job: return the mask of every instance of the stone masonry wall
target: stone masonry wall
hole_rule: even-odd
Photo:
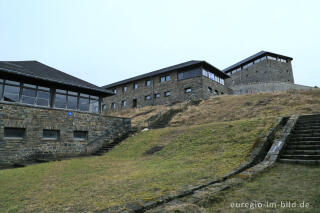
[[[133,99],[137,99],[137,107],[142,107],[146,106],[155,105],[174,104],[174,103],[186,101],[191,99],[195,100],[207,98],[209,96],[208,91],[208,84],[213,90],[217,90],[222,92],[225,94],[230,94],[231,90],[227,88],[223,85],[213,81],[203,76],[196,77],[180,80],[178,80],[178,74],[176,71],[161,75],[155,76],[151,78],[147,79],[142,79],[138,81],[119,86],[115,88],[117,90],[117,94],[103,99],[103,103],[101,103],[106,105],[108,110],[112,110],[111,107],[111,103],[115,102],[117,106],[115,110],[123,109],[128,108],[132,108],[133,104]],[[171,80],[164,82],[160,82],[160,77],[170,75]],[[122,108],[121,104],[122,100],[126,100],[126,106]],[[151,86],[146,86],[146,80],[151,80]],[[133,88],[134,83],[138,83],[139,86],[137,90]],[[170,91],[171,95],[167,97],[163,94],[167,91]],[[186,94],[185,89],[190,87],[192,91]],[[123,93],[123,87],[127,85],[127,91]],[[146,100],[144,96],[150,95],[150,100]],[[154,95],[158,93],[160,94],[160,98],[156,98]]]
[[[307,86],[290,83],[282,82],[272,82],[270,83],[257,83],[242,85],[240,85],[232,87],[234,94],[251,94],[265,92],[275,92],[279,91],[298,90],[310,90],[315,89],[315,88]]]
[[[203,95],[202,96],[203,99],[206,99],[213,95],[214,95],[233,94],[233,91],[229,88],[221,84],[206,77],[201,77],[203,78],[202,81],[203,81],[202,86]],[[212,92],[208,90],[209,86],[212,90]],[[217,94],[216,93],[217,91]]]
[[[89,154],[103,144],[105,139],[110,140],[122,134],[126,134],[130,128],[130,120],[123,118],[105,116],[98,114],[78,112],[73,112],[72,116],[68,116],[68,111],[64,110],[51,109],[14,104],[0,103],[0,164],[9,164],[30,159],[36,157],[53,158],[75,156],[82,154]],[[4,127],[25,128],[25,135],[22,139],[4,138]],[[56,140],[43,139],[43,129],[56,130],[60,130],[60,138]],[[80,141],[73,138],[73,130],[89,132],[86,140]],[[94,141],[94,145],[85,146]]]
[[[292,69],[291,62],[285,63],[278,61],[268,59],[260,62],[242,70],[235,73],[231,75],[229,79],[226,79],[226,87],[233,87],[239,85],[254,83],[277,82],[281,82],[294,83],[293,73]]]

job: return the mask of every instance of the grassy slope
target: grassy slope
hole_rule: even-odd
[[[203,181],[220,176],[243,163],[249,154],[258,135],[268,130],[275,122],[276,118],[265,118],[207,124],[203,125],[165,128],[141,133],[126,140],[110,152],[101,157],[82,158],[34,165],[23,168],[4,170],[0,170],[0,212],[36,212],[89,211],[101,209],[131,201],[148,200],[169,193],[173,193],[180,190],[187,185],[196,185]],[[144,152],[156,145],[165,146],[162,150],[151,155],[145,155]]]
[[[263,173],[254,179],[242,185],[220,194],[211,198],[213,201],[210,207],[208,208],[208,212],[218,212],[222,213],[237,212],[262,212],[320,212],[320,166],[311,166],[291,164],[282,164],[278,163],[274,167]],[[245,209],[247,208],[236,209],[230,207],[231,203],[249,203],[259,202],[264,204],[274,202],[278,204],[277,208],[265,208]],[[309,208],[281,208],[281,201],[289,201],[299,203],[303,202],[311,204]]]
[[[192,125],[201,123],[205,123],[235,120],[253,118],[260,118],[272,116],[289,116],[295,114],[303,114],[320,113],[320,89],[312,91],[294,91],[278,93],[267,93],[247,95],[219,96],[213,97],[200,103],[200,106],[189,106],[185,112],[176,115],[171,121],[171,125],[175,126],[186,125]]]
[[[286,116],[296,114],[301,114],[320,113],[320,89],[316,90],[310,91],[295,91],[275,93],[250,94],[248,95],[216,96],[201,102],[199,106],[188,106],[188,108],[185,112],[177,114],[171,121],[172,126],[190,125],[244,119],[261,117],[280,116]],[[133,126],[139,126],[146,127],[147,125],[146,120],[157,113],[161,111],[163,112],[169,109],[183,107],[184,104],[178,104],[173,106],[152,106],[136,109],[130,109],[114,112],[109,112],[109,115],[128,117],[132,117],[132,122]]]

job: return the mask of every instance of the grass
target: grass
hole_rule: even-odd
[[[233,212],[307,212],[320,212],[320,166],[311,166],[292,164],[284,164],[278,163],[272,168],[261,174],[252,180],[225,192],[211,197],[212,201],[214,201],[208,209],[208,212],[230,213]],[[262,208],[254,208],[250,209],[246,208],[231,208],[231,203],[261,203],[266,205],[267,202],[270,203],[272,202],[277,204],[277,208],[266,208],[266,206]],[[281,208],[281,201],[300,204],[303,202],[311,204],[309,208],[285,208]]]
[[[273,116],[290,116],[294,114],[305,114],[320,113],[320,89],[315,90],[305,91],[294,91],[274,93],[267,93],[243,95],[216,96],[201,102],[199,106],[189,106],[185,112],[177,114],[171,121],[171,126],[191,125],[223,121],[227,121],[254,118],[261,118]]]
[[[262,119],[250,119],[238,121],[223,122],[193,126],[173,127],[142,132],[133,137],[127,139],[104,156],[74,159],[34,165],[23,168],[0,170],[0,212],[90,212],[129,202],[147,201],[169,193],[173,194],[188,186],[194,186],[210,179],[216,178],[239,166],[246,161],[257,137],[262,133],[266,133],[276,120],[274,117]],[[152,154],[144,154],[155,146],[163,146],[164,148]]]
[[[213,96],[207,100],[202,101],[199,106],[189,105],[185,111],[174,116],[170,123],[171,126],[193,125],[200,124],[224,121],[228,121],[253,118],[261,118],[273,116],[290,116],[294,114],[303,114],[320,113],[320,89],[315,90],[305,91],[294,91],[271,93],[252,94],[244,95],[235,95]],[[137,109],[129,109],[120,111],[108,112],[109,115],[127,117],[132,118],[132,126],[143,127],[141,128],[147,127],[147,119],[160,112],[164,112],[172,108],[181,108],[186,104],[184,103],[171,106],[149,106]]]

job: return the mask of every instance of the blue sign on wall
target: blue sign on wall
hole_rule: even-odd
[[[71,116],[74,114],[72,112],[68,112],[68,115]]]

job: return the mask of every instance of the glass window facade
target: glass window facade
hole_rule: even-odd
[[[181,72],[178,72],[178,80],[182,80],[184,79],[197,77],[201,76],[201,70],[199,69],[194,69],[192,70],[185,71]]]
[[[31,105],[39,106],[48,107],[52,106],[53,108],[86,111],[97,113],[101,112],[100,111],[100,98],[97,96],[91,96],[87,94],[79,93],[74,91],[70,91],[58,89],[52,89],[45,87],[13,81],[0,79],[0,101],[10,102],[14,102]]]

